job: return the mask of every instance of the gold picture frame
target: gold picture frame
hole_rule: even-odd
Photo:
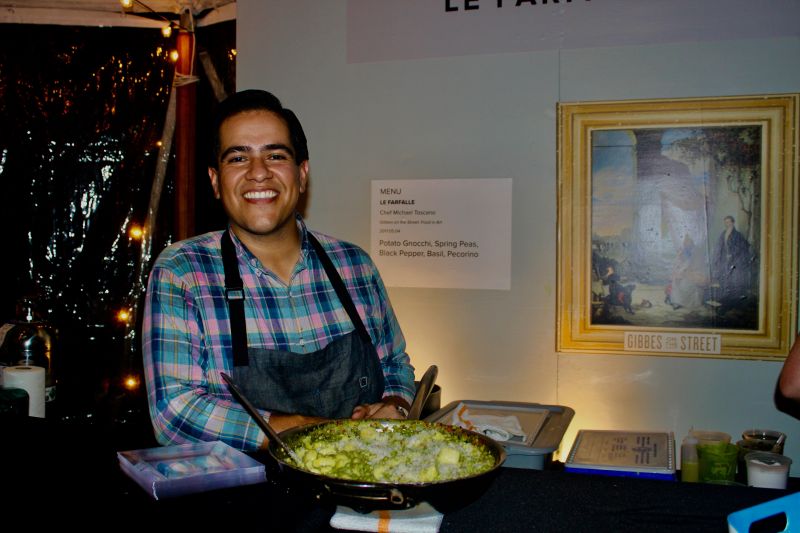
[[[797,331],[798,256],[798,93],[725,97],[562,103],[558,105],[558,257],[557,350],[561,352],[660,355],[778,360],[785,358]]]

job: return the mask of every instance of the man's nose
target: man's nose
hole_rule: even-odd
[[[269,178],[272,174],[269,164],[262,157],[253,157],[250,162],[250,166],[248,174],[248,178],[258,181]]]

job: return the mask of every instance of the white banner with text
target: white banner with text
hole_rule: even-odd
[[[350,63],[564,49],[623,46],[664,43],[793,36],[800,35],[800,1],[795,0],[448,0],[347,0],[347,56]]]

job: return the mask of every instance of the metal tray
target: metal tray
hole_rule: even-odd
[[[429,422],[449,423],[456,408],[463,403],[472,411],[499,416],[516,415],[520,423],[527,436],[524,442],[519,436],[501,443],[506,450],[507,456],[504,467],[544,470],[545,463],[552,461],[552,455],[560,446],[564,435],[574,415],[574,410],[566,406],[519,402],[464,400],[458,400],[450,403],[425,418]]]

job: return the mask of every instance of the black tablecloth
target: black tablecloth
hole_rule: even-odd
[[[16,511],[36,526],[81,527],[83,532],[103,529],[168,531],[177,527],[209,530],[224,527],[229,531],[336,531],[327,524],[335,509],[331,504],[319,503],[289,488],[275,475],[265,483],[212,491],[155,501],[119,469],[116,451],[146,447],[151,436],[138,433],[133,437],[91,427],[67,427],[32,419],[0,421],[0,488],[0,508],[5,513]],[[441,532],[598,531],[727,531],[727,514],[797,491],[797,479],[793,479],[789,490],[780,490],[569,473],[559,469],[533,470],[502,468],[482,496],[462,508],[445,514]]]

